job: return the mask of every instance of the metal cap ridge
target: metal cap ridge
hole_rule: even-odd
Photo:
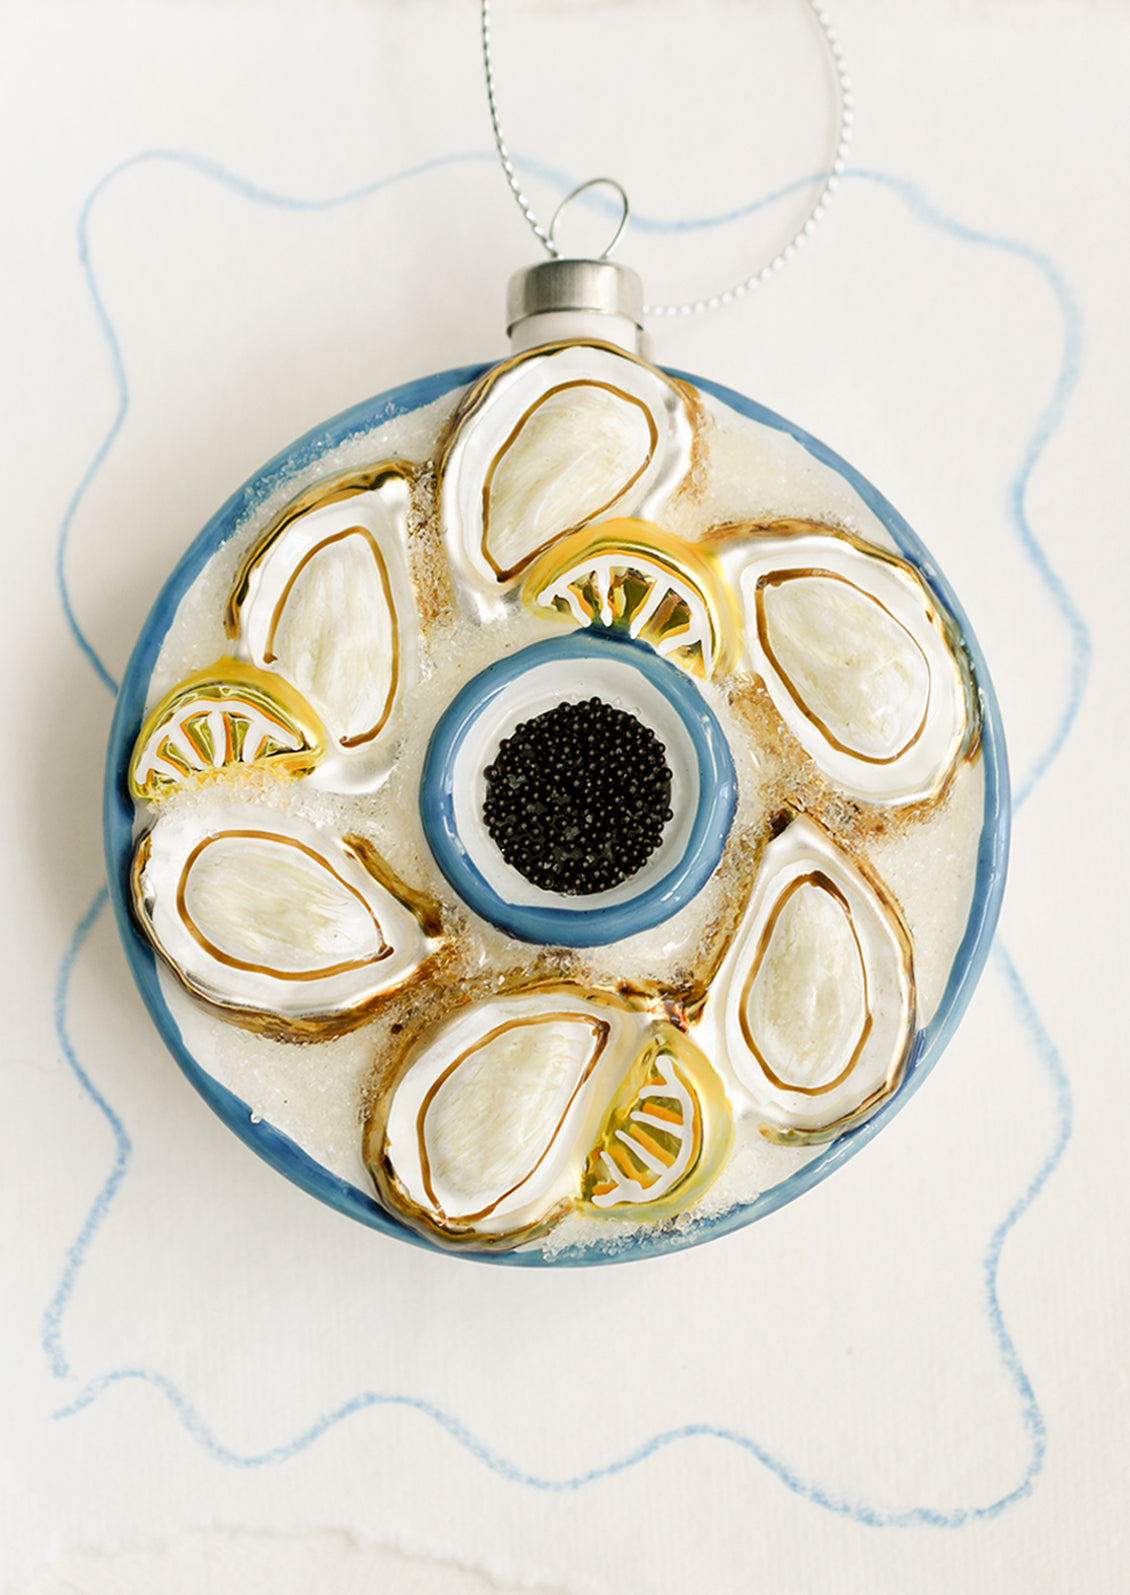
[[[642,331],[644,298],[642,280],[632,269],[605,259],[549,259],[518,271],[510,279],[507,292],[507,333],[511,333],[519,323],[533,316],[561,313],[597,314],[626,318]]]

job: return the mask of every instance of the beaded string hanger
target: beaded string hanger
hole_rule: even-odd
[[[668,318],[696,314],[720,308],[739,300],[774,277],[809,239],[823,219],[839,187],[854,126],[854,98],[842,48],[827,11],[815,0],[805,0],[822,34],[834,70],[838,94],[838,120],[837,141],[833,159],[808,216],[779,252],[744,279],[707,297],[675,303],[642,305],[643,315]],[[512,194],[531,230],[554,261],[563,258],[555,237],[555,227],[567,205],[594,186],[609,186],[619,194],[622,210],[617,230],[599,258],[606,261],[623,237],[630,215],[630,203],[625,189],[614,177],[592,177],[574,188],[559,205],[547,229],[542,226],[519,182],[501,126],[492,60],[489,0],[480,0],[482,53],[489,114],[497,153]]]

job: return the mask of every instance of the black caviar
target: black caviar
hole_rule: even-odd
[[[502,743],[493,763],[485,769],[487,792],[482,814],[488,831],[507,862],[535,886],[567,895],[588,895],[608,890],[636,874],[661,842],[664,824],[670,820],[671,773],[656,733],[631,714],[594,697],[577,703],[565,702],[518,725]]]

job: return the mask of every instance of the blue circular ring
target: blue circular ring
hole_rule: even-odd
[[[688,676],[645,643],[615,632],[590,629],[534,644],[487,667],[458,693],[438,722],[429,744],[420,783],[420,811],[425,833],[434,858],[453,889],[475,912],[512,936],[532,943],[581,947],[610,943],[657,926],[682,908],[702,889],[718,865],[735,811],[737,795],[736,774],[727,741],[718,720]],[[636,669],[676,710],[692,744],[699,778],[699,800],[689,838],[680,856],[663,877],[635,897],[606,907],[577,909],[510,902],[489,884],[466,850],[455,816],[453,773],[456,757],[483,713],[529,670],[545,663],[611,659]]]

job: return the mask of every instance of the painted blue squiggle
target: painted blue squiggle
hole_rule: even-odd
[[[672,1446],[701,1438],[726,1443],[750,1456],[777,1478],[791,1493],[831,1513],[871,1527],[897,1528],[918,1526],[951,1529],[994,1518],[1031,1493],[1047,1454],[1045,1425],[1032,1387],[1003,1321],[997,1291],[999,1263],[1005,1239],[1030,1208],[1061,1159],[1071,1134],[1072,1107],[1065,1067],[1006,951],[998,944],[994,957],[1012,999],[1014,1011],[1052,1087],[1057,1121],[1056,1138],[1027,1187],[992,1235],[984,1264],[987,1316],[1003,1362],[1020,1399],[1023,1424],[1030,1443],[1029,1463],[1019,1484],[988,1504],[949,1511],[923,1506],[894,1510],[829,1490],[803,1477],[792,1466],[741,1431],[709,1424],[690,1424],[656,1434],[616,1459],[581,1472],[557,1477],[525,1471],[439,1406],[407,1394],[363,1392],[332,1409],[290,1440],[261,1451],[237,1451],[223,1443],[175,1383],[160,1373],[140,1368],[118,1369],[88,1382],[74,1398],[55,1412],[57,1419],[78,1415],[114,1386],[142,1382],[163,1395],[189,1435],[218,1462],[249,1471],[291,1460],[344,1421],[378,1409],[407,1408],[434,1423],[473,1458],[502,1479],[545,1493],[573,1493],[646,1462]],[[47,1316],[55,1352],[52,1370],[64,1377],[68,1367],[58,1347],[58,1322],[76,1268],[114,1193],[109,1182],[68,1261],[68,1272]],[[75,1071],[87,1091],[116,1126],[117,1122],[76,1062]],[[123,1171],[129,1143],[117,1127],[120,1142],[118,1166]],[[104,903],[104,895],[88,916],[87,930]]]
[[[112,1132],[115,1150],[111,1173],[94,1200],[79,1235],[67,1253],[60,1281],[45,1311],[42,1326],[42,1344],[53,1374],[59,1378],[69,1377],[70,1369],[63,1347],[61,1331],[62,1319],[93,1238],[103,1222],[126,1174],[132,1146],[120,1118],[96,1087],[80,1061],[70,1037],[67,1019],[71,982],[75,964],[89,935],[107,905],[108,890],[102,887],[76,929],[58,972],[55,996],[55,1028],[62,1051],[81,1088],[104,1116]]]
[[[405,1394],[363,1393],[322,1416],[291,1441],[258,1453],[238,1453],[220,1442],[185,1395],[165,1375],[141,1369],[118,1369],[89,1382],[56,1416],[77,1415],[114,1385],[140,1380],[163,1394],[187,1431],[218,1461],[246,1469],[290,1460],[344,1420],[380,1407],[408,1407],[426,1416],[493,1473],[533,1489],[559,1493],[575,1491],[637,1465],[676,1443],[707,1438],[735,1446],[767,1468],[791,1493],[831,1512],[877,1528],[922,1525],[950,1528],[993,1517],[1030,1493],[1045,1461],[1046,1437],[1039,1406],[1003,1319],[996,1290],[999,1261],[1006,1237],[1029,1209],[1060,1160],[1071,1133],[1071,1092],[1060,1060],[1008,955],[998,948],[997,959],[1021,1023],[1052,1085],[1057,1117],[1057,1135],[1034,1178],[991,1237],[984,1264],[986,1312],[1005,1369],[1018,1394],[1031,1456],[1020,1485],[986,1506],[946,1512],[924,1507],[895,1511],[828,1491],[806,1480],[750,1437],[715,1425],[691,1424],[656,1435],[616,1460],[574,1475],[556,1478],[524,1472],[440,1408]],[[1024,500],[1032,471],[1059,423],[1076,381],[1082,328],[1069,291],[1047,258],[1018,241],[980,234],[938,211],[914,185],[878,172],[847,174],[883,184],[898,192],[918,219],[968,243],[999,248],[1025,259],[1045,274],[1063,314],[1065,346],[1060,378],[1011,487],[1011,506],[1025,552],[1052,594],[1073,638],[1074,664],[1068,708],[1020,795],[1027,796],[1059,751],[1075,717],[1086,680],[1089,646],[1086,627],[1027,524]],[[82,479],[60,528],[57,564],[62,605],[77,642],[104,684],[114,691],[115,683],[77,624],[66,587],[65,552],[75,512],[118,435],[128,409],[129,392],[117,337],[102,302],[87,249],[90,208],[112,180],[131,168],[153,161],[173,162],[222,183],[252,201],[298,210],[324,210],[358,200],[400,181],[455,162],[493,160],[488,150],[444,157],[327,200],[306,200],[277,194],[234,176],[210,161],[183,151],[148,151],[109,172],[87,200],[80,222],[80,254],[98,321],[106,338],[119,395],[114,422]],[[79,925],[58,973],[56,1023],[63,1052],[81,1087],[109,1123],[115,1139],[115,1163],[66,1259],[58,1286],[43,1317],[43,1349],[55,1377],[71,1377],[62,1342],[62,1320],[93,1238],[109,1212],[128,1167],[130,1144],[123,1124],[82,1067],[67,1032],[67,1007],[74,964],[107,899],[103,890]],[[645,230],[671,231],[713,226],[761,208],[807,185],[808,178],[724,216],[671,223],[636,217]]]
[[[164,1375],[143,1369],[119,1369],[88,1382],[73,1400],[56,1411],[56,1418],[75,1416],[116,1385],[140,1381],[161,1392],[189,1434],[217,1461],[243,1469],[256,1469],[290,1460],[344,1421],[376,1409],[408,1408],[432,1422],[477,1461],[504,1480],[546,1493],[572,1493],[637,1466],[674,1445],[701,1438],[726,1443],[754,1458],[795,1495],[834,1514],[867,1526],[891,1528],[922,1526],[951,1529],[994,1518],[1031,1493],[1046,1456],[1046,1433],[1042,1413],[1001,1314],[997,1288],[999,1265],[1005,1239],[1031,1207],[1062,1158],[1071,1134],[1072,1102],[1065,1068],[1007,952],[998,942],[993,958],[1005,981],[1015,1013],[1052,1088],[1057,1124],[1055,1139],[1027,1187],[992,1234],[984,1264],[987,1317],[1003,1363],[1018,1394],[1031,1455],[1024,1476],[1016,1487],[987,1504],[947,1511],[925,1506],[893,1510],[828,1489],[803,1477],[792,1466],[741,1431],[708,1424],[690,1424],[656,1434],[615,1460],[580,1472],[556,1477],[522,1470],[512,1460],[479,1438],[455,1417],[427,1401],[404,1394],[364,1392],[329,1411],[288,1442],[257,1452],[239,1452],[223,1444],[178,1387]]]
[[[111,425],[82,476],[66,510],[56,537],[56,580],[64,615],[73,637],[100,681],[114,694],[119,686],[78,622],[70,596],[66,572],[66,555],[77,512],[121,431],[129,408],[129,385],[116,331],[104,304],[90,257],[90,222],[94,206],[110,185],[128,172],[156,162],[178,166],[216,182],[245,199],[274,208],[303,212],[327,211],[351,204],[428,172],[453,165],[483,162],[494,157],[487,151],[462,152],[439,157],[334,196],[308,199],[275,191],[244,179],[213,161],[189,151],[154,149],[129,157],[110,170],[91,191],[81,209],[78,227],[78,255],[95,316],[109,353],[116,395],[116,409]]]
[[[710,1424],[689,1424],[657,1434],[611,1462],[574,1474],[555,1477],[523,1470],[503,1454],[486,1444],[456,1418],[429,1402],[402,1394],[362,1393],[322,1417],[291,1442],[256,1453],[237,1452],[219,1442],[193,1406],[167,1377],[140,1369],[119,1370],[91,1383],[75,1401],[55,1413],[56,1418],[76,1415],[112,1385],[140,1381],[161,1392],[188,1432],[216,1460],[241,1469],[253,1470],[291,1460],[340,1423],[367,1411],[394,1408],[410,1409],[435,1424],[475,1460],[506,1481],[547,1494],[569,1494],[614,1477],[653,1458],[675,1445],[702,1439],[728,1444],[749,1456],[772,1473],[791,1493],[825,1510],[870,1527],[894,1528],[920,1526],[951,1529],[995,1518],[1015,1502],[1031,1494],[1031,1475],[1016,1489],[983,1506],[943,1511],[925,1506],[892,1511],[827,1490],[808,1481],[749,1436],[732,1429]]]
[[[1083,349],[1083,315],[1066,279],[1048,255],[1021,240],[972,228],[940,210],[916,183],[877,171],[857,170],[848,174],[856,179],[880,185],[898,194],[915,218],[963,243],[994,250],[1025,262],[1041,275],[1054,297],[1062,321],[1063,345],[1060,365],[1051,395],[1041,412],[1018,469],[1009,484],[1009,510],[1023,550],[1044,585],[1067,630],[1071,642],[1072,658],[1067,700],[1048,742],[1014,792],[1014,806],[1019,810],[1058,755],[1077,718],[1089,675],[1092,649],[1088,627],[1067,588],[1032,529],[1025,504],[1034,469],[1061,423],[1068,403],[1078,383]]]
[[[999,1262],[1005,1239],[1031,1206],[1064,1155],[1073,1130],[1073,1100],[1066,1069],[1007,950],[998,938],[993,950],[994,961],[1008,987],[1015,1012],[1044,1071],[1053,1095],[1056,1126],[1055,1138],[1036,1174],[991,1238],[985,1261],[985,1292],[988,1317],[1004,1363],[1022,1399],[1025,1426],[1034,1447],[1035,1472],[1041,1467],[1046,1447],[1045,1426],[1036,1398],[1004,1321],[997,1291]]]

